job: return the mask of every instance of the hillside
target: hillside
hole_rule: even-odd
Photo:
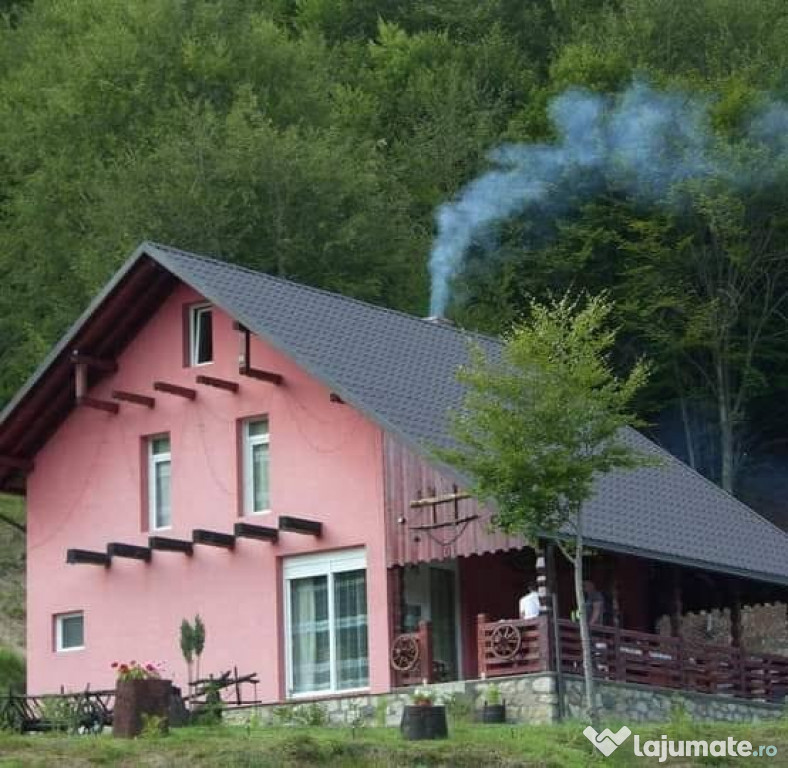
[[[25,635],[24,621],[25,617],[24,594],[25,557],[24,536],[5,523],[0,523],[0,647],[6,646],[20,650],[24,649]],[[21,521],[23,517],[23,505],[18,499],[0,496],[0,513]]]

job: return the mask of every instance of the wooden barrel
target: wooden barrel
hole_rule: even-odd
[[[482,711],[482,717],[481,719],[483,723],[506,723],[506,709],[505,704],[493,705],[485,704]]]
[[[157,679],[140,679],[136,680],[118,681],[113,714],[113,737],[132,738],[142,733],[144,724],[143,715],[160,718],[159,722],[163,733],[167,731],[172,689],[172,681]]]
[[[404,706],[401,724],[401,732],[406,740],[418,740],[441,739],[448,737],[448,732],[445,706]]]

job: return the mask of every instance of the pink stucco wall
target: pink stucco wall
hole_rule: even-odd
[[[184,685],[186,669],[177,644],[180,620],[200,612],[208,629],[202,671],[218,672],[233,667],[260,675],[259,695],[266,701],[280,700],[284,693],[281,566],[284,557],[306,552],[361,546],[366,547],[371,690],[388,690],[388,616],[383,511],[381,433],[375,425],[348,406],[329,402],[329,391],[264,342],[253,339],[252,358],[255,367],[276,371],[286,378],[281,387],[237,375],[238,339],[230,318],[217,311],[214,318],[214,363],[197,369],[183,367],[182,307],[201,298],[181,285],[118,359],[119,370],[89,393],[95,397],[108,397],[112,388],[156,395],[154,410],[123,403],[117,416],[82,407],[73,412],[36,458],[35,470],[28,479],[28,684],[30,693],[113,686],[112,660],[161,660],[177,682]],[[156,551],[150,564],[116,558],[109,569],[64,563],[67,547],[104,550],[108,541],[147,544],[147,533],[142,531],[141,440],[146,435],[170,431],[172,444],[173,529],[163,535],[191,539],[192,528],[201,527],[231,533],[239,514],[238,492],[237,419],[267,413],[271,438],[271,515],[248,517],[250,522],[275,526],[279,514],[322,520],[325,535],[320,539],[283,532],[278,544],[239,539],[234,552],[196,545],[193,557]],[[86,649],[58,654],[53,649],[53,615],[74,610],[85,611]],[[156,378],[199,389],[195,402],[152,390]],[[194,384],[197,372],[241,382],[238,395]]]

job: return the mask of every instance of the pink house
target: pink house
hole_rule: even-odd
[[[35,693],[113,686],[113,660],[160,660],[182,686],[187,672],[177,644],[180,621],[200,613],[209,633],[202,670],[257,672],[262,702],[364,692],[379,693],[416,682],[526,673],[572,666],[572,600],[568,569],[547,540],[534,549],[489,530],[490,511],[463,492],[464,479],[433,459],[433,448],[448,441],[447,415],[463,396],[454,374],[474,341],[495,355],[499,343],[432,320],[421,319],[147,242],[141,246],[70,330],[0,416],[0,491],[26,495],[28,512],[28,691]],[[732,617],[731,653],[740,651],[742,606],[784,599],[788,576],[788,537],[772,525],[634,432],[627,438],[663,458],[662,465],[603,478],[589,507],[586,535],[596,549],[588,570],[607,602],[604,633],[618,633],[608,647],[635,647],[667,614],[676,632],[681,613],[728,606]],[[518,602],[530,580],[539,580],[543,613],[535,619],[518,617]],[[749,681],[736,694],[769,697],[769,691]],[[670,651],[655,656],[651,669],[676,665]],[[677,685],[696,688],[709,683],[686,672]],[[632,679],[635,667],[618,666],[619,680]],[[639,682],[666,684],[660,670]]]

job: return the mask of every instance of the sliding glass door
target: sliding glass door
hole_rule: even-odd
[[[285,562],[286,626],[289,693],[294,696],[368,688],[369,679],[367,598],[365,554],[363,550],[350,550],[328,554],[291,558]]]

